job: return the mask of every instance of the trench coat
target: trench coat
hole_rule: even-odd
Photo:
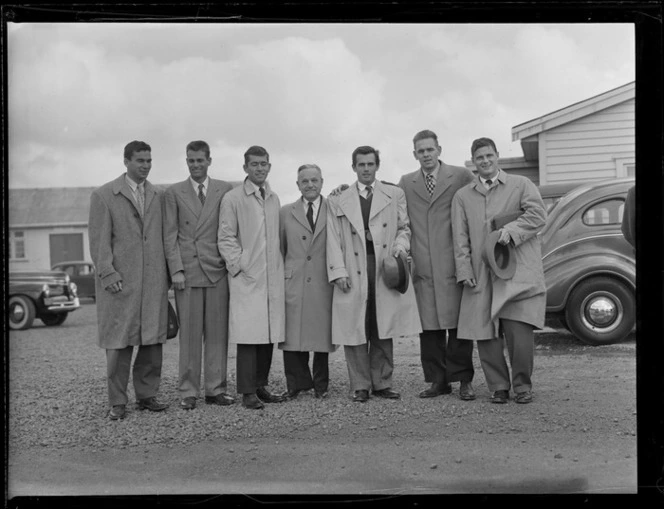
[[[259,344],[283,342],[285,333],[284,266],[280,249],[279,228],[280,201],[277,195],[265,184],[266,195],[264,200],[246,177],[243,185],[236,187],[224,195],[221,202],[218,233],[218,247],[230,275],[229,284],[230,301],[229,306],[229,342],[236,344]]]
[[[457,192],[453,200],[452,215],[457,282],[475,278],[477,285],[473,288],[464,286],[457,334],[458,339],[483,340],[497,338],[498,320],[502,318],[524,322],[541,329],[544,325],[546,298],[546,290],[542,263],[541,244],[538,234],[545,225],[546,219],[545,207],[536,186],[527,177],[507,174],[501,170],[498,175],[496,185],[487,191],[478,176],[469,184]],[[516,273],[511,279],[505,280],[496,277],[482,259],[482,246],[485,238],[490,232],[490,221],[498,214],[514,212],[519,210],[524,211],[520,217],[504,226],[510,234],[515,247],[516,259]]]
[[[411,231],[411,254],[413,261],[413,284],[423,329],[428,330],[455,329],[457,325],[462,292],[463,288],[456,280],[452,231],[451,209],[452,199],[457,190],[469,183],[473,178],[472,172],[466,168],[448,165],[440,161],[440,167],[434,192],[431,197],[425,186],[425,180],[421,169],[403,176],[398,184],[405,192]]]
[[[328,277],[330,283],[341,277],[349,277],[351,290],[346,294],[335,285],[333,292],[332,319],[332,342],[336,345],[357,345],[366,343],[365,324],[366,303],[368,298],[367,259],[363,221],[357,185],[353,184],[339,195],[328,197],[327,249]],[[383,279],[382,259],[387,256],[392,256],[393,245],[400,244],[407,252],[410,247],[410,231],[405,194],[399,187],[375,181],[369,221],[369,229],[374,242],[376,262],[376,308],[379,339],[418,335],[422,330],[412,283],[408,285],[407,291],[403,294],[387,287]]]
[[[286,329],[285,342],[279,344],[279,348],[286,351],[319,352],[332,352],[336,348],[332,345],[331,322],[333,285],[327,279],[326,246],[327,202],[322,196],[313,233],[306,218],[302,199],[281,208],[280,227],[281,248],[284,258]]]
[[[169,282],[163,239],[163,193],[145,180],[145,211],[142,219],[139,213],[130,188],[123,175],[97,189],[91,194],[89,218],[89,242],[90,252],[96,271],[95,280],[99,346],[106,349],[121,349],[128,346],[151,345],[166,342],[168,293]],[[122,281],[122,291],[112,294],[104,289],[117,281]]]

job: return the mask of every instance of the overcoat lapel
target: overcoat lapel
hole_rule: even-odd
[[[215,209],[215,204],[219,204],[219,195],[221,192],[221,188],[216,181],[210,179],[205,202],[202,206],[198,219],[197,228],[199,228]],[[196,199],[200,204],[200,199],[196,195]],[[218,207],[216,211],[218,215]]]
[[[359,194],[357,190],[357,186],[353,183],[347,190],[342,193],[339,203],[339,207],[340,209],[348,219],[351,225],[359,232],[364,232],[364,227],[361,210]]]
[[[371,205],[370,213],[369,217],[372,218],[379,214],[391,201],[391,197],[386,192],[383,184],[376,180],[375,190],[373,194]]]
[[[156,193],[154,188],[151,183],[150,184],[146,179],[145,184],[145,196],[144,211],[144,215],[146,215],[149,209],[149,207]]]
[[[327,204],[325,199],[321,197],[321,201],[320,205],[317,219],[315,225],[315,231],[313,237],[314,240],[320,233],[326,229],[327,215]]]
[[[179,188],[179,193],[183,200],[185,204],[192,212],[198,219],[201,213],[202,207],[200,201],[193,188],[189,179],[188,179],[180,183]]]
[[[431,202],[431,198],[426,188],[423,175],[421,170],[417,171],[412,180],[413,188],[415,193],[426,202]]]
[[[119,177],[119,178],[115,180],[113,187],[113,192],[116,194],[121,194],[132,204],[136,211],[140,220],[142,220],[138,206],[134,198],[130,187],[125,178],[125,173]],[[147,211],[147,205],[146,208]]]
[[[291,212],[294,218],[307,230],[312,233],[310,226],[303,209],[303,203],[301,199],[299,199],[293,203],[291,208]]]
[[[435,189],[430,202],[430,207],[444,192],[444,191],[452,185],[452,174],[449,170],[446,165],[441,163],[439,171]],[[422,177],[422,181],[424,185],[424,180]]]

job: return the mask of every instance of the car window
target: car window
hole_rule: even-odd
[[[90,265],[81,265],[79,275],[84,276],[89,275],[93,273],[93,267]]]
[[[621,224],[624,208],[624,199],[611,199],[593,205],[586,210],[582,216],[582,220],[584,224],[592,226],[598,225]]]
[[[60,266],[56,269],[62,271],[68,274],[70,277],[75,275],[75,267],[70,265],[66,265],[64,266]]]

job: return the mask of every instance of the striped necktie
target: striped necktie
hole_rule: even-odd
[[[141,216],[142,218],[144,214],[144,206],[145,198],[144,194],[145,192],[143,183],[137,185],[137,203],[139,212]]]
[[[205,201],[205,195],[203,191],[204,190],[204,186],[203,184],[199,184],[198,187],[199,192],[198,193],[198,197],[201,202],[202,205],[204,205]]]

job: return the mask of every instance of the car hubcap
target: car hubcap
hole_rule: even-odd
[[[25,315],[25,311],[22,306],[18,305],[14,305],[11,310],[10,316],[11,316],[13,322],[20,322],[23,318]]]
[[[582,304],[582,320],[585,326],[596,332],[607,333],[617,328],[620,324],[623,318],[624,311],[621,303],[619,299],[612,295],[604,292],[597,292],[586,297]]]

